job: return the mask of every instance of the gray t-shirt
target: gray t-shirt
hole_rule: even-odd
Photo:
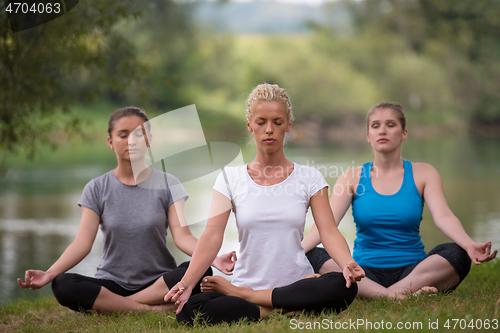
[[[92,180],[86,185],[78,205],[94,210],[100,217],[101,230],[103,234],[103,253],[101,262],[97,268],[96,278],[112,280],[124,288],[130,290],[136,290],[153,281],[177,266],[175,260],[166,246],[166,239],[168,223],[167,212],[170,205],[178,200],[187,199],[188,195],[179,180],[170,174],[166,174],[153,168],[150,176],[143,182],[138,185],[126,185],[119,181],[112,171]]]

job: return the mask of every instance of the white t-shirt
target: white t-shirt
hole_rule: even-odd
[[[328,185],[323,176],[316,168],[294,164],[294,170],[285,180],[278,184],[270,186],[257,185],[247,172],[247,165],[235,167],[225,167],[215,182],[214,189],[229,198],[232,202],[239,236],[240,248],[239,256],[234,271],[232,283],[238,286],[249,286],[255,290],[268,289],[288,285],[300,279],[305,275],[314,273],[301,244],[303,237],[306,215],[310,202],[310,198],[317,192]]]

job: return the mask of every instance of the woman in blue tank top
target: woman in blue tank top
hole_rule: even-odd
[[[392,298],[403,298],[413,293],[447,291],[456,288],[469,272],[471,259],[476,265],[495,258],[497,250],[491,253],[491,242],[483,243],[474,242],[467,234],[457,217],[452,213],[445,199],[441,178],[435,168],[425,163],[412,163],[401,158],[401,144],[407,137],[406,118],[402,107],[396,103],[379,103],[367,113],[367,141],[371,144],[374,154],[374,161],[365,164],[361,167],[351,169],[343,173],[336,182],[330,204],[338,224],[351,204],[356,228],[353,259],[364,268],[367,277],[358,283],[358,296],[365,298],[385,297]],[[454,242],[439,245],[426,254],[418,233],[425,201],[437,227]],[[339,271],[336,265],[321,248],[314,248],[320,241],[316,227],[314,225],[302,243],[315,270],[321,274],[330,271]]]

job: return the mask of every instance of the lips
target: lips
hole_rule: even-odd
[[[382,139],[377,140],[377,142],[382,143],[388,142],[389,140],[384,138],[380,138]]]
[[[272,143],[276,142],[276,140],[271,138],[266,138],[268,139],[264,139],[263,141],[268,144],[272,144]]]

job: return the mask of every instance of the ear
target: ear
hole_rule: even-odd
[[[107,141],[108,141],[108,145],[110,149],[114,150],[114,147],[113,146],[111,137],[108,136]]]
[[[253,132],[253,129],[252,129],[248,120],[248,118],[246,122],[247,124],[247,128],[249,132]]]
[[[367,142],[370,143],[371,143],[369,136],[368,130],[366,134]]]
[[[402,134],[402,141],[405,141],[407,139],[408,135],[408,131],[409,130],[405,129]]]
[[[291,120],[286,129],[286,132],[290,132],[292,126],[293,120]]]

